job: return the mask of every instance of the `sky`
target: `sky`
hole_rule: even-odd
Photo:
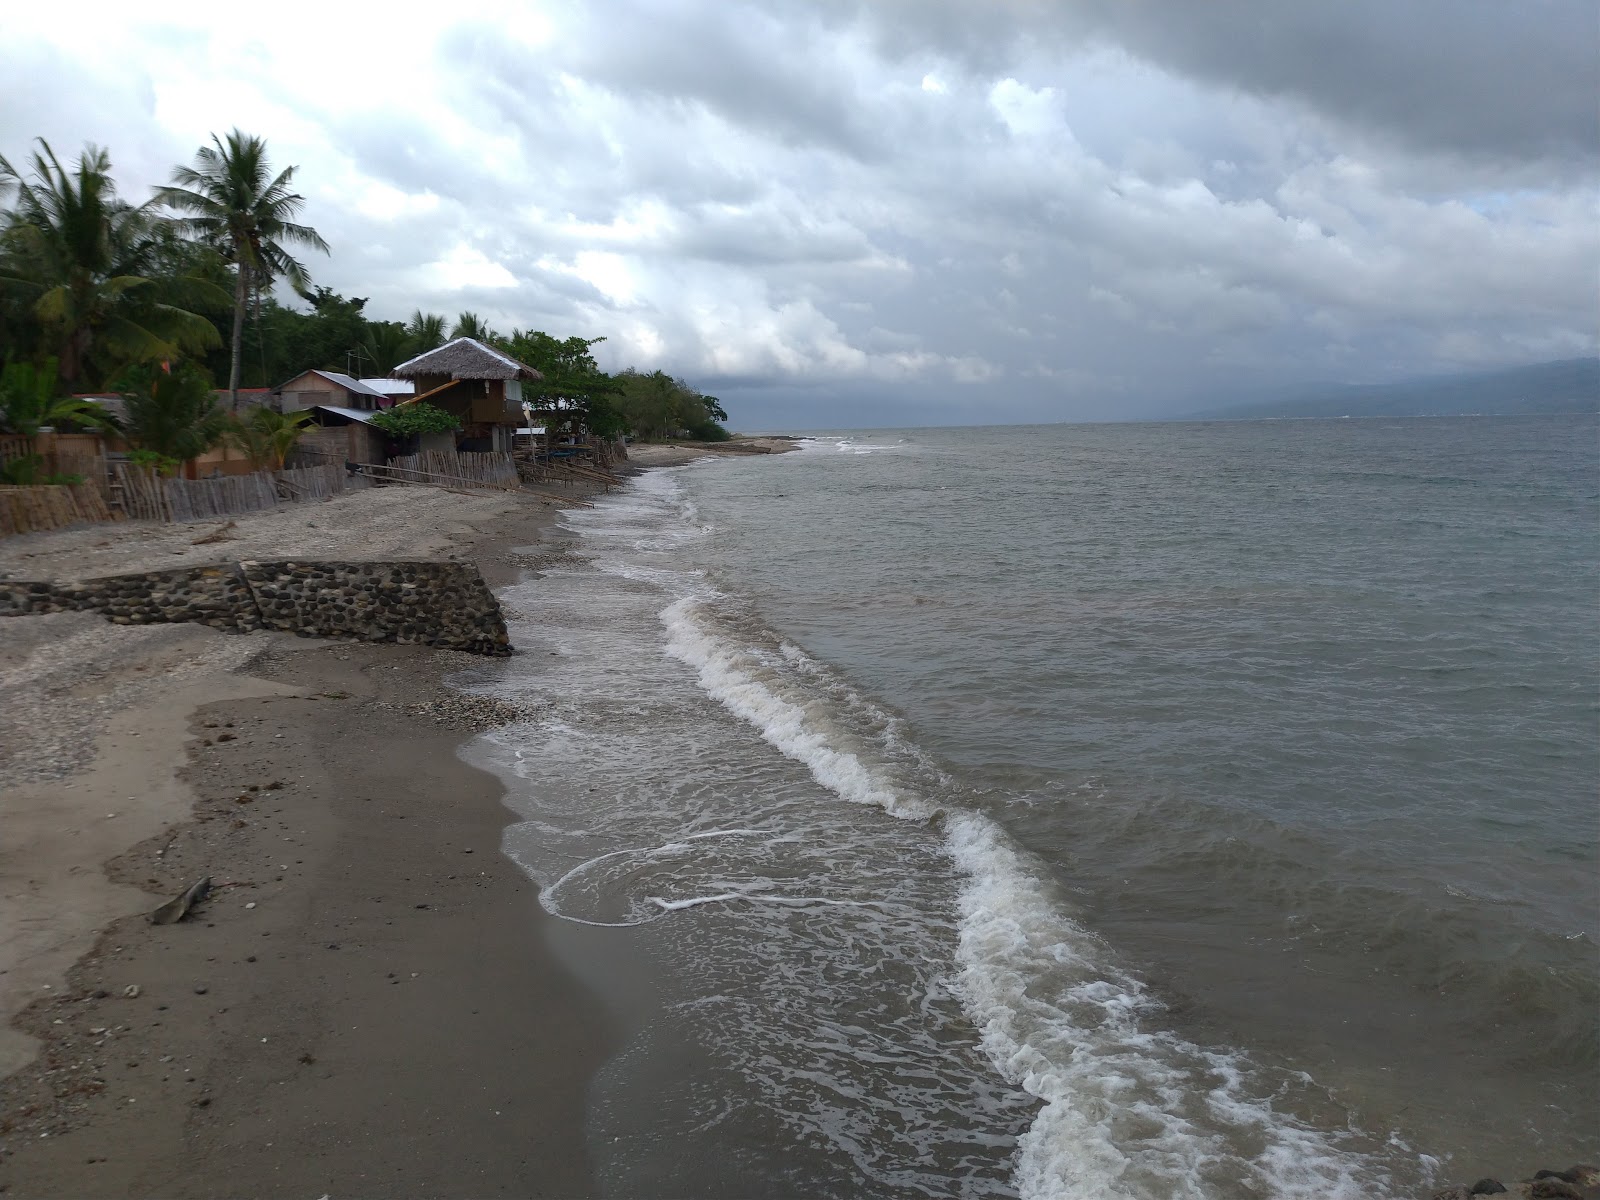
[[[124,195],[140,201],[211,136],[235,127],[265,138],[333,252],[306,260],[316,282],[367,300],[372,318],[473,310],[495,326],[601,338],[601,365],[666,370],[723,399],[737,429],[1130,419],[1169,414],[1308,382],[1373,382],[1595,354],[1600,323],[1600,20],[1590,0],[690,0],[350,4],[80,3],[7,12],[0,44],[0,153],[17,164],[41,135],[63,156],[90,142],[109,148]]]

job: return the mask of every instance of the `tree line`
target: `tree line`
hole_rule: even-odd
[[[172,438],[145,429],[144,441],[162,442],[170,459],[198,440],[216,444],[233,424],[267,419],[240,415],[240,390],[275,386],[307,368],[383,376],[400,363],[458,336],[473,336],[537,368],[546,379],[524,391],[534,407],[576,414],[600,436],[726,438],[720,401],[661,371],[602,372],[591,351],[604,338],[557,337],[534,329],[501,335],[471,311],[449,318],[417,310],[405,321],[368,318],[365,298],[346,297],[313,283],[300,253],[330,251],[320,233],[300,220],[306,199],[292,189],[296,167],[272,171],[264,140],[235,130],[198,149],[191,164],[174,167],[171,181],[137,204],[119,194],[108,152],[91,144],[69,165],[41,138],[24,164],[0,158],[0,393],[0,431],[25,433],[42,425],[67,428],[105,423],[104,411],[69,400],[73,393],[113,391],[128,397],[129,418],[159,410],[158,426],[187,426],[191,436]],[[222,385],[229,393],[227,410],[212,411],[199,397]],[[281,302],[275,294],[281,284],[298,302]]]

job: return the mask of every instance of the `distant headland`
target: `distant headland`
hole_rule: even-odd
[[[1467,415],[1521,415],[1600,412],[1600,358],[1589,357],[1555,361],[1516,368],[1408,380],[1386,384],[1305,386],[1274,400],[1218,407],[1188,414],[1184,419],[1240,420],[1278,418],[1400,417]]]

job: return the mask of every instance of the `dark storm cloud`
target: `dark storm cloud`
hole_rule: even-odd
[[[840,25],[869,25],[885,50],[904,57],[935,51],[984,74],[1031,53],[1061,56],[1092,42],[1116,44],[1133,55],[1212,84],[1264,96],[1297,98],[1323,115],[1427,149],[1516,161],[1548,158],[1574,161],[1592,170],[1600,144],[1600,18],[1588,0],[1533,0],[1512,4],[1472,0],[1340,0],[1336,3],[1274,3],[1267,0],[1038,0],[1005,0],[981,7],[952,0],[881,0],[868,6],[843,0],[817,0],[818,8]]]
[[[1594,6],[1584,0],[1526,0],[1513,4],[1465,0],[1349,0],[1336,4],[1268,4],[1255,0],[1214,0],[1210,3],[1113,4],[1084,5],[1087,24],[1144,56],[1209,81],[1263,94],[1298,97],[1330,116],[1394,134],[1418,146],[1497,158],[1590,158],[1600,151],[1600,30]]]
[[[735,6],[646,4],[598,13],[604,23],[603,35],[587,40],[571,69],[593,84],[669,107],[698,103],[730,124],[756,130],[788,146],[821,145],[863,159],[882,158],[887,148],[860,87],[867,78],[837,37],[791,12],[780,15]]]
[[[73,150],[86,139],[110,143],[128,191],[142,195],[213,130],[237,123],[268,136],[276,161],[297,163],[310,218],[337,251],[310,264],[318,282],[370,299],[371,316],[474,309],[494,324],[606,337],[601,361],[682,373],[771,425],[1138,416],[1184,408],[1184,392],[1305,379],[1363,380],[1594,352],[1597,320],[1593,24],[1570,3],[1203,3],[1174,0],[630,0],[555,6],[484,0],[470,9],[373,22],[331,7],[321,42],[361,53],[310,52],[295,31],[216,14],[179,38],[120,7],[70,42],[41,16],[0,51],[0,151],[15,156],[37,132]],[[383,86],[330,83],[333,64],[358,60]],[[68,76],[78,84],[35,115],[25,99]]]

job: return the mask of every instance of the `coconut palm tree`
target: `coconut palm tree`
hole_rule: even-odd
[[[373,371],[379,375],[387,375],[393,368],[420,351],[414,349],[414,343],[405,326],[397,322],[369,322],[361,350],[365,358],[371,362]]]
[[[445,342],[445,317],[438,314],[424,314],[420,309],[415,311],[406,326],[406,332],[412,344],[413,353],[420,354],[436,348]]]
[[[272,177],[264,140],[233,129],[224,140],[213,134],[212,145],[198,148],[193,166],[180,166],[173,172],[173,186],[157,189],[158,201],[186,215],[180,222],[185,230],[225,255],[236,269],[229,386],[230,406],[237,412],[244,317],[251,299],[281,277],[302,291],[310,285],[304,266],[289,253],[285,246],[304,246],[328,253],[327,242],[312,228],[293,221],[304,204],[304,197],[288,190],[295,170],[292,166]]]
[[[149,366],[128,369],[119,380],[127,412],[126,437],[136,446],[178,465],[196,457],[224,441],[229,429],[229,417],[218,405],[209,381],[197,366],[185,362],[169,372]]]
[[[193,310],[227,300],[216,288],[187,271],[176,234],[149,203],[136,207],[118,199],[106,151],[87,145],[72,172],[63,167],[48,144],[40,138],[27,178],[0,156],[0,182],[16,194],[14,207],[0,216],[0,286],[24,303],[28,317],[59,357],[60,378],[69,388],[81,385],[92,370],[104,376],[120,365],[164,359],[218,345],[220,339],[210,321]]]
[[[471,312],[461,312],[450,334],[451,338],[469,337],[484,343],[488,343],[496,339],[496,336],[481,317]]]

